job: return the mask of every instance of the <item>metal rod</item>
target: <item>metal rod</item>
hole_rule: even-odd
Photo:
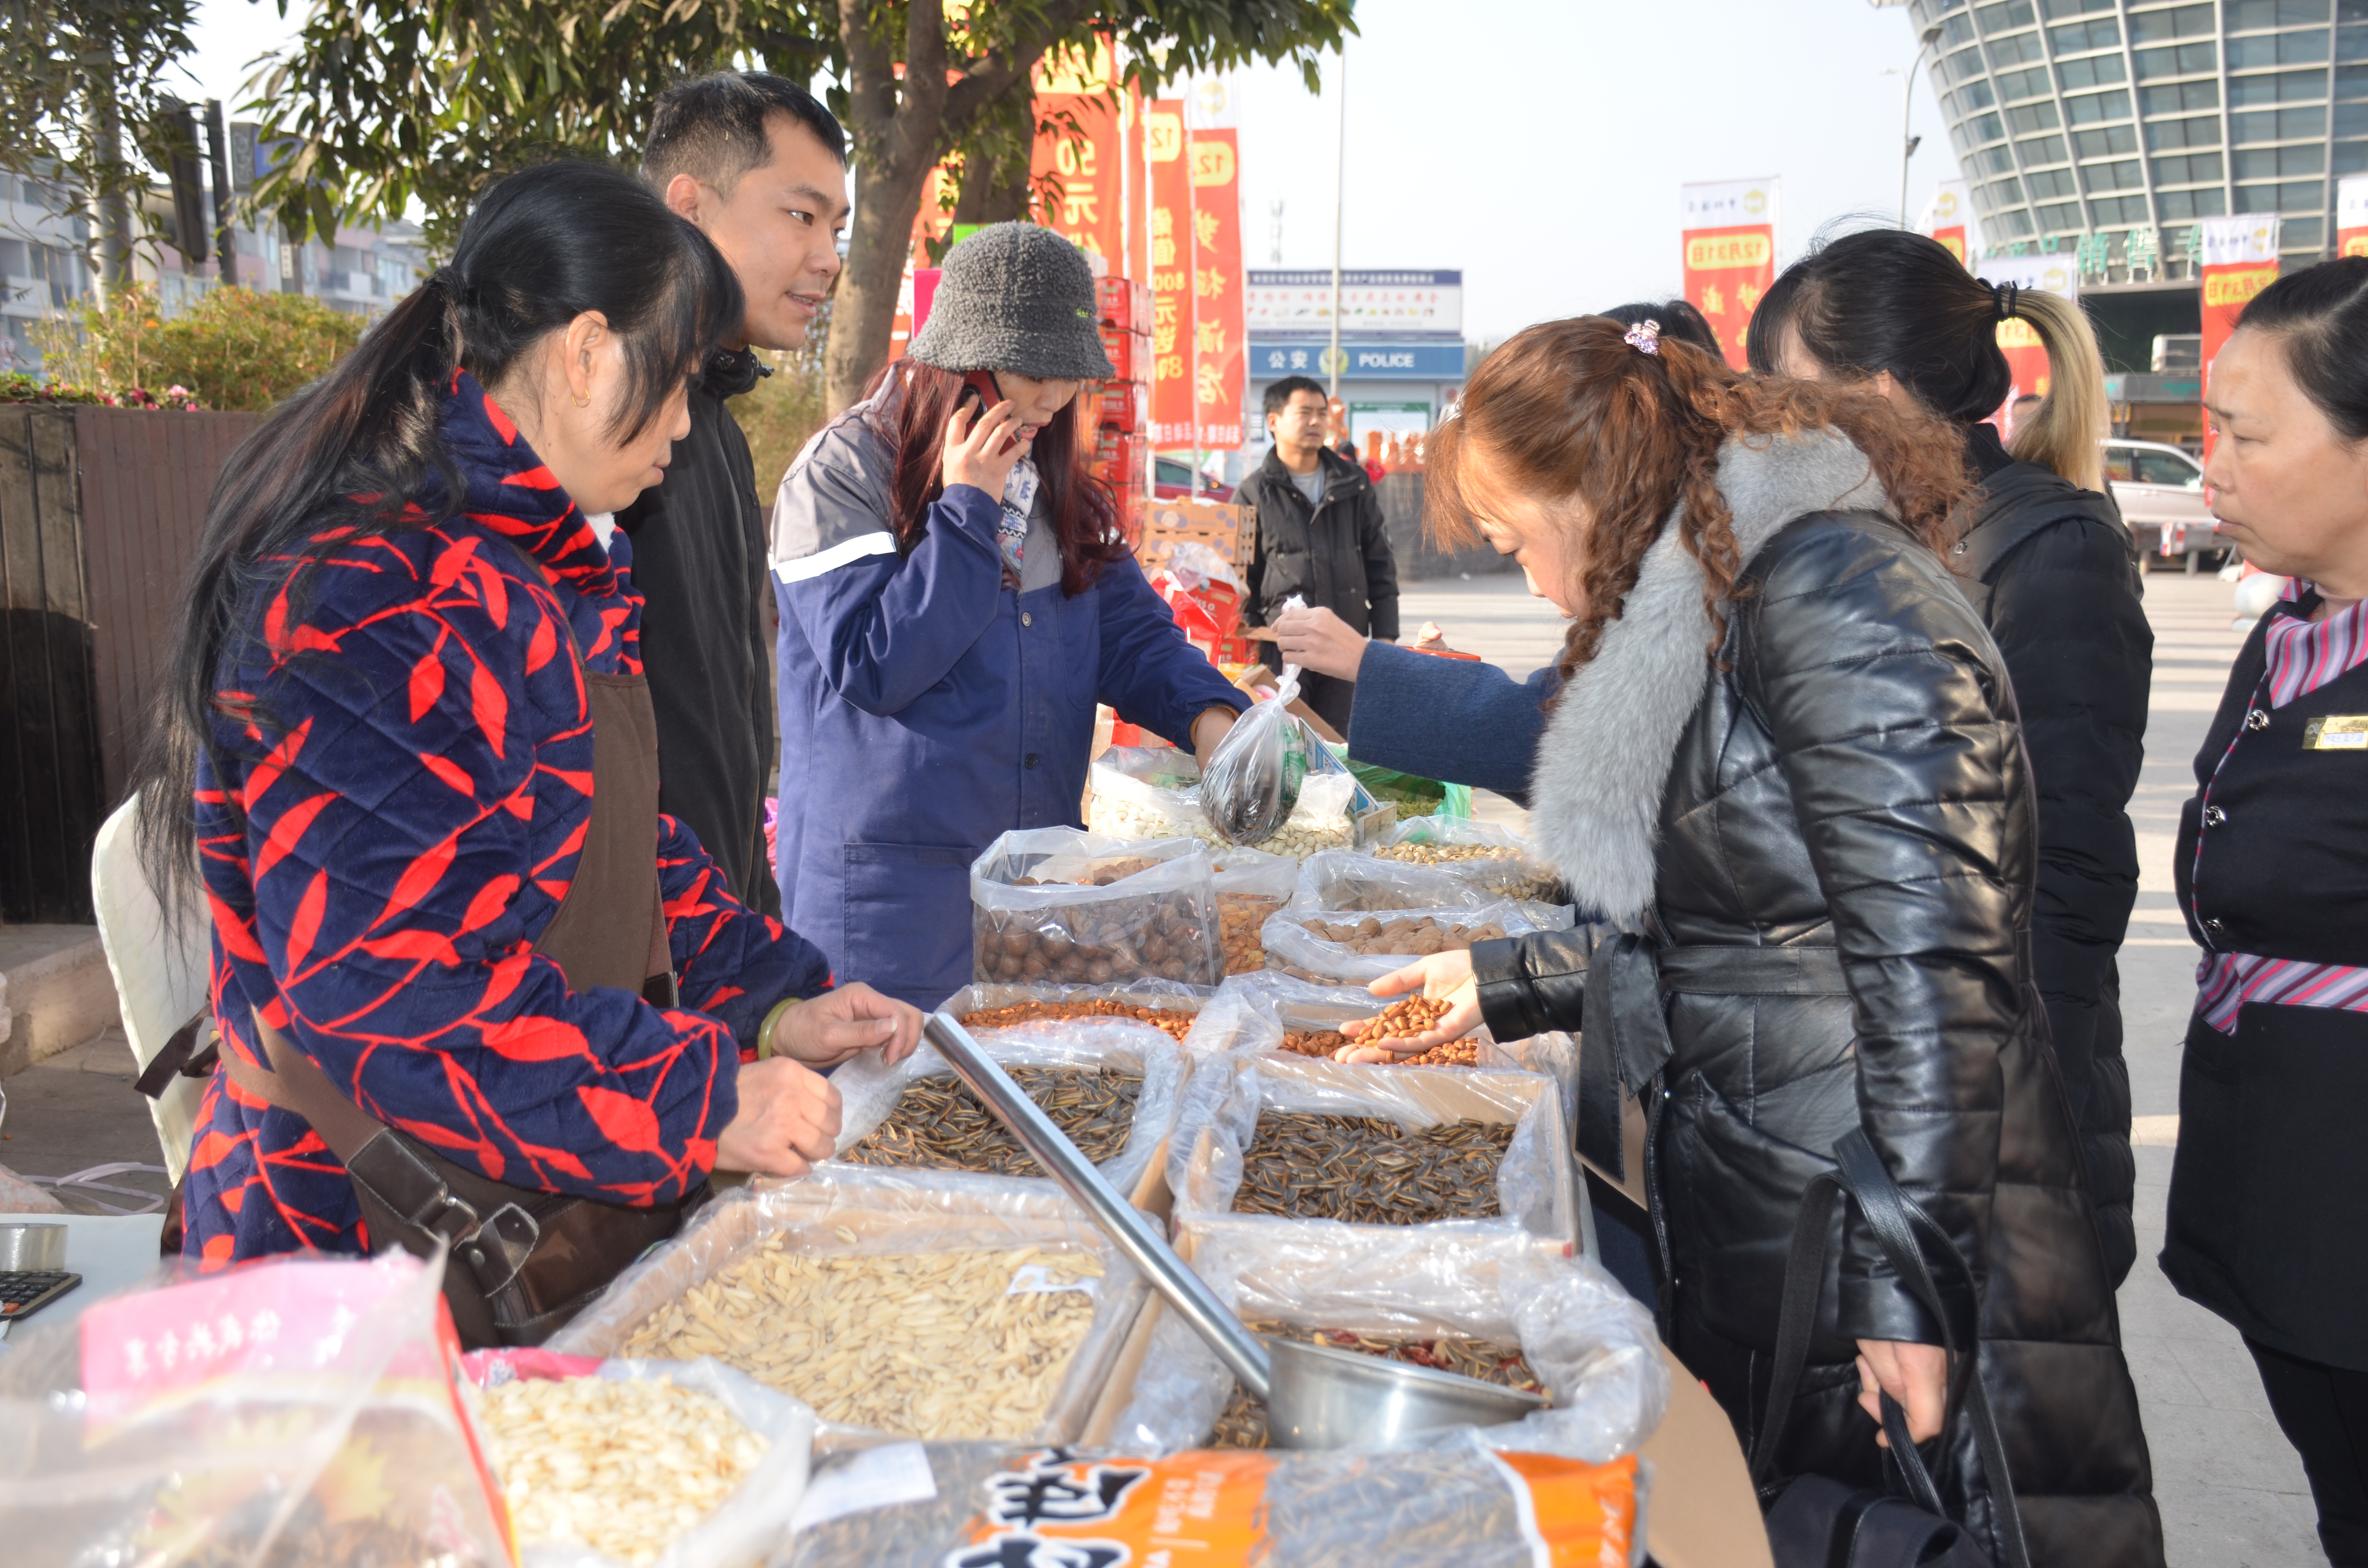
[[[952,1017],[939,1011],[926,1018],[922,1033],[957,1074],[1146,1277],[1190,1327],[1201,1336],[1252,1397],[1265,1403],[1271,1388],[1268,1351],[1178,1256],[1148,1218],[1129,1203]]]
[[[1332,269],[1330,335],[1326,362],[1328,384],[1327,403],[1338,401],[1344,358],[1341,346],[1342,268],[1346,142],[1345,43],[1343,40],[1336,74],[1338,106],[1335,204],[1335,246]]]

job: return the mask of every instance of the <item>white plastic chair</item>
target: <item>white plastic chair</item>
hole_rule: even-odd
[[[141,1070],[144,1071],[177,1028],[207,1004],[211,923],[203,917],[184,917],[177,929],[167,930],[160,902],[138,858],[135,844],[135,798],[112,813],[98,831],[91,861],[97,925],[120,1002],[122,1025]],[[150,1104],[166,1170],[177,1184],[188,1161],[204,1081],[176,1074]]]

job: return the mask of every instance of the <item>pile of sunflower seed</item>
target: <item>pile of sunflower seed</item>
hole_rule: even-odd
[[[1445,1219],[1497,1217],[1500,1213],[1495,1177],[1515,1131],[1514,1124],[1461,1120],[1410,1131],[1385,1118],[1262,1111],[1244,1159],[1244,1178],[1233,1211],[1376,1224],[1418,1224]]]
[[[964,1170],[1008,1176],[1037,1176],[1045,1174],[1006,1128],[962,1081],[948,1075],[917,1079],[905,1089],[890,1117],[840,1157],[847,1161],[878,1166]],[[1144,1081],[1141,1074],[1114,1068],[1085,1069],[1019,1067],[1007,1071],[1092,1163],[1102,1164],[1122,1153],[1132,1129]]]

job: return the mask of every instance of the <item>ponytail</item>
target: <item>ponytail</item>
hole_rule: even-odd
[[[2049,469],[2079,489],[2100,490],[2103,481],[2101,440],[2109,434],[2110,418],[2100,352],[2086,313],[2077,303],[2041,290],[2021,290],[2013,301],[2013,314],[2031,324],[2047,353],[2050,387],[2034,417],[2015,431],[2009,455]]]
[[[2102,483],[2101,449],[2108,420],[2100,353],[2084,312],[2074,303],[2039,290],[1991,285],[1970,273],[1950,250],[1927,236],[1896,230],[1870,230],[1846,235],[1802,258],[1777,278],[1750,319],[1747,341],[1752,369],[1763,376],[1782,375],[1788,339],[1833,381],[1856,381],[1886,372],[1932,413],[1963,426],[1992,416],[2012,390],[2012,374],[1996,336],[2000,322],[2017,318],[2029,323],[2049,355],[2051,389],[2033,422],[2017,435],[2011,455],[2047,467],[2075,485],[2094,490]]]
[[[223,694],[222,676],[249,657],[263,635],[262,604],[282,591],[296,619],[311,567],[360,536],[391,536],[442,521],[465,499],[465,483],[441,437],[442,413],[461,368],[492,387],[540,342],[586,312],[602,312],[625,347],[627,388],[610,426],[620,441],[640,433],[744,314],[744,298],[729,266],[708,240],[635,179],[604,165],[557,161],[509,176],[486,193],[463,227],[451,261],[403,300],[321,378],[276,408],[230,458],[216,480],[171,631],[168,657],[134,777],[139,854],[171,920],[195,909],[198,876],[193,798],[200,756],[211,754],[218,779],[235,766],[215,736],[222,720],[272,731],[268,693]]]

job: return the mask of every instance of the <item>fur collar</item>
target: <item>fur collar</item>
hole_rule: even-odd
[[[1712,623],[1704,604],[1702,569],[1680,545],[1675,511],[1645,557],[1637,582],[1600,642],[1595,657],[1564,687],[1539,747],[1532,793],[1532,833],[1565,878],[1577,904],[1616,923],[1633,923],[1648,912],[1654,900],[1656,840],[1660,806],[1676,747],[1705,689]],[[1754,445],[1732,437],[1719,453],[1719,487],[1733,515],[1733,528],[1746,565],[1784,526],[1804,515],[1825,510],[1888,510],[1888,503],[1862,453],[1836,431],[1818,431]]]

